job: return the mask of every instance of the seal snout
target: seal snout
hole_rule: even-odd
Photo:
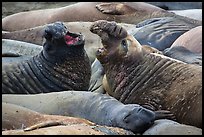
[[[75,33],[71,33],[73,32],[68,31],[67,27],[61,22],[55,22],[55,23],[47,25],[47,27],[45,28],[43,36],[47,39],[46,40],[53,42],[55,40],[65,41],[63,42],[67,44],[65,45],[83,45],[84,43],[84,36],[81,34]]]
[[[67,31],[68,31],[65,25],[61,22],[55,22],[55,23],[47,25],[47,27],[45,29],[44,34],[43,36],[48,40],[57,39],[59,39],[65,36],[63,35],[66,35]]]
[[[124,122],[129,123],[129,128],[136,133],[142,133],[152,125],[155,119],[154,112],[153,112],[142,107],[136,107],[131,111],[130,111],[128,115],[124,118]]]

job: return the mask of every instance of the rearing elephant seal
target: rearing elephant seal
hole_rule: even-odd
[[[100,36],[104,47],[98,49],[97,56],[98,60],[101,62],[106,74],[106,78],[110,89],[109,94],[125,104],[134,103],[143,104],[156,110],[166,109],[176,115],[178,122],[195,126],[202,127],[202,67],[200,66],[188,64],[165,56],[158,53],[156,49],[152,50],[146,46],[141,46],[139,42],[131,35],[129,35],[125,29],[113,22],[109,22],[102,20],[96,22],[91,26],[90,31]]]
[[[55,23],[47,26],[44,31],[44,36],[46,40],[43,46],[43,51],[39,54],[28,60],[15,64],[7,65],[3,66],[2,71],[2,93],[12,93],[19,94],[23,93],[32,94],[44,92],[46,93],[49,92],[67,90],[88,90],[89,86],[89,82],[91,74],[91,65],[88,57],[84,49],[84,36],[80,34],[70,32],[60,21]]]

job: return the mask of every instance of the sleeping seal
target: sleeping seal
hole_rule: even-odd
[[[98,59],[104,68],[109,89],[110,89],[109,94],[125,104],[136,103],[141,105],[143,104],[147,107],[151,108],[155,110],[166,109],[175,114],[178,122],[195,126],[202,127],[202,67],[197,65],[188,64],[165,56],[158,53],[156,49],[151,51],[147,46],[141,46],[139,42],[131,35],[128,34],[126,30],[114,22],[110,22],[103,20],[96,21],[91,27],[90,31],[100,36],[103,44],[103,48],[99,48],[96,54]]]
[[[55,92],[65,90],[88,90],[89,86],[89,82],[91,75],[91,65],[88,57],[84,49],[84,36],[80,34],[69,32],[62,22],[57,22],[47,26],[44,31],[44,36],[46,40],[43,46],[43,50],[37,55],[26,61],[18,63],[6,65],[2,66],[2,93],[13,94],[32,94],[46,92]]]
[[[63,7],[50,9],[35,10],[31,11],[17,13],[6,17],[2,19],[2,30],[7,31],[13,31],[25,29],[47,24],[52,23],[58,21],[68,22],[81,21],[91,21],[104,20],[115,21],[119,23],[123,23],[136,24],[147,19],[161,17],[167,17],[184,18],[180,16],[162,9],[153,5],[147,3],[141,2],[110,2],[106,3],[102,2],[78,2],[78,3],[71,5]],[[201,26],[202,22],[196,20],[185,18],[191,22],[198,22]]]
[[[120,127],[127,130],[130,130],[135,133],[141,133],[148,129],[154,122],[154,120],[166,118],[169,119],[174,119],[174,115],[168,111],[164,110],[156,111],[152,111],[141,106],[137,104],[127,104],[125,105],[114,98],[108,95],[98,93],[82,91],[64,91],[62,92],[55,92],[43,94],[22,95],[6,94],[2,94],[2,102],[14,104],[27,108],[40,113],[52,115],[56,115],[76,117],[83,118],[100,125],[103,125],[115,127]],[[4,113],[11,111],[4,109]]]

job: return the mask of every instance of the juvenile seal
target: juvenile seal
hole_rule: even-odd
[[[128,34],[126,30],[114,22],[110,22],[102,20],[97,21],[91,26],[90,31],[100,36],[103,44],[103,48],[100,48],[96,54],[98,59],[101,63],[104,68],[106,76],[107,82],[109,84],[110,90],[109,94],[125,104],[136,103],[141,105],[143,104],[156,110],[166,109],[175,114],[178,122],[195,126],[202,127],[202,67],[197,65],[187,64],[183,62],[170,58],[154,52],[156,52],[156,49],[151,52],[145,47],[140,45],[140,44],[133,36]]]
[[[2,93],[19,94],[32,94],[46,92],[54,92],[65,90],[88,90],[89,86],[89,82],[91,75],[91,66],[87,55],[84,49],[84,39],[83,35],[75,33],[68,31],[66,27],[61,22],[57,22],[49,25],[45,28],[44,35],[46,40],[43,46],[43,50],[37,55],[26,61],[14,64],[6,65],[2,66]]]
[[[2,94],[2,102],[14,104],[45,114],[66,116],[77,117],[83,118],[100,125],[103,125],[115,127],[120,127],[127,130],[130,130],[135,133],[141,133],[145,131],[150,126],[153,124],[154,120],[165,118],[171,119],[175,117],[168,111],[163,110],[159,111],[152,111],[141,106],[136,104],[129,104],[125,105],[114,98],[108,95],[102,94],[100,93],[76,91],[65,91],[61,92],[55,92],[43,94],[27,95],[20,95]]]
[[[87,134],[105,134],[109,135],[126,134],[134,134],[130,131],[128,131],[121,128],[104,126],[98,125],[90,121],[85,119],[72,117],[56,115],[52,115],[42,114],[26,108],[24,107],[8,103],[2,103],[2,129],[6,131],[3,131],[2,134],[47,134],[45,135],[52,134],[67,134],[71,135],[80,134],[86,135]]]
[[[63,7],[50,9],[35,10],[26,12],[22,12],[11,15],[6,17],[2,19],[2,30],[9,31],[21,30],[23,29],[30,28],[51,23],[58,21],[66,22],[81,21],[90,21],[105,20],[114,21],[122,23],[136,24],[147,19],[159,17],[177,16],[175,17],[178,18],[178,16],[173,13],[171,13],[160,8],[147,3],[141,2],[112,2],[108,3],[94,2],[80,2],[75,4]],[[190,21],[199,23],[200,25],[203,23],[196,20],[194,20],[187,18],[187,20],[191,20]],[[77,13],[77,16],[74,14]]]

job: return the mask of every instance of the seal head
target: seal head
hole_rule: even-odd
[[[61,57],[66,57],[66,59],[69,55],[70,57],[77,56],[80,52],[76,52],[76,50],[83,50],[84,48],[84,42],[85,44],[84,36],[81,34],[75,33],[68,31],[67,27],[61,22],[55,22],[55,23],[47,25],[47,27],[45,28],[43,36],[46,40],[44,44],[43,45],[44,50],[43,50],[45,55],[48,56],[55,56],[56,58]]]
[[[116,109],[113,110],[113,114],[114,118],[113,123],[114,123],[118,126],[126,129],[129,130],[133,131],[135,133],[142,133],[148,129],[154,122],[155,118],[155,114],[154,112],[143,107],[139,105],[135,104],[130,104],[126,105],[121,109],[116,110]]]

